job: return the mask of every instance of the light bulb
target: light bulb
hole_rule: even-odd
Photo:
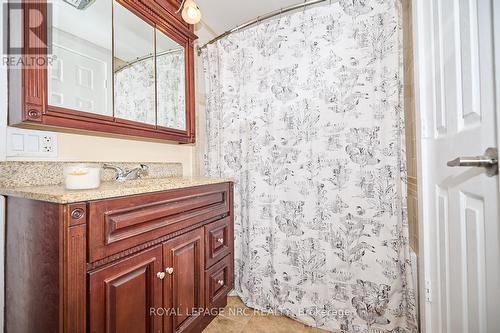
[[[201,12],[195,2],[191,0],[187,0],[182,11],[182,17],[184,21],[190,24],[197,24],[201,19]]]
[[[188,7],[187,11],[187,15],[189,18],[193,20],[197,18],[198,12],[196,8],[192,7]]]

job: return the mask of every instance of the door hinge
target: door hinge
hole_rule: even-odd
[[[432,295],[431,282],[428,280],[426,280],[425,283],[425,298],[426,302],[431,303],[432,301]]]

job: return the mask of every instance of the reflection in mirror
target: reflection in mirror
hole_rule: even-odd
[[[154,51],[154,28],[150,25],[115,1],[114,2],[114,103],[115,117],[154,125],[156,124],[155,107],[155,75],[154,70],[155,66]]]
[[[157,82],[157,104],[158,126],[184,130],[186,129],[185,73],[185,58],[184,47],[180,45],[158,30],[156,32],[156,60]]]
[[[52,1],[53,12],[52,39],[53,52],[55,59],[48,67],[48,101],[49,105],[105,115],[112,116],[112,25],[111,21],[112,13],[111,1],[101,1],[90,2],[88,6],[79,9],[64,1]]]

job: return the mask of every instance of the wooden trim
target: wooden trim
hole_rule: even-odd
[[[46,67],[25,67],[21,70],[13,69],[9,71],[9,125],[16,126],[28,125],[67,128],[95,132],[161,140],[174,141],[181,143],[195,143],[195,107],[194,70],[194,52],[193,43],[196,38],[193,27],[182,23],[180,15],[168,10],[173,5],[160,0],[118,0],[118,2],[152,25],[156,27],[185,48],[186,84],[186,129],[182,130],[131,121],[110,116],[101,115],[54,106],[48,104],[48,76]],[[47,10],[47,0],[42,0],[35,2],[23,0],[24,22],[11,22],[11,30],[15,33],[20,29],[18,39],[27,40],[29,32],[27,19],[29,8],[34,8],[46,14]],[[40,27],[41,43],[47,41],[47,26]],[[47,54],[41,55],[47,59]]]
[[[46,68],[40,67],[27,67],[22,69],[23,85],[23,90],[22,88],[24,106],[22,110],[22,121],[42,122],[42,116],[46,111],[45,107],[47,102],[47,93],[46,89],[40,89],[40,87],[46,87],[47,81],[47,72]],[[28,48],[28,44],[33,42],[35,47],[43,49],[44,45],[47,41],[47,25],[41,25],[36,28],[28,28],[36,25],[31,22],[29,14],[30,10],[38,10],[46,19],[47,15],[47,7],[46,2],[42,1],[31,2],[29,1],[23,1],[23,52],[25,59],[31,55],[42,56],[47,60],[47,55],[31,54]],[[34,39],[29,36],[35,32],[39,38]],[[34,46],[32,44],[30,48]]]
[[[61,296],[61,305],[60,309],[63,329],[60,331],[65,332],[86,333],[86,297],[87,293],[86,284],[86,244],[87,240],[86,235],[87,209],[85,203],[62,206],[65,218],[61,232],[62,246],[60,262],[61,285],[63,292]]]
[[[167,1],[163,0],[138,0],[143,4],[151,9],[153,14],[154,14],[164,22],[166,22],[182,34],[190,39],[195,40],[198,38],[194,33],[194,26],[187,23],[183,20],[180,13],[176,13],[178,6],[174,6]]]
[[[76,332],[86,333],[86,297],[87,293],[86,282],[86,225],[80,225],[67,228],[64,237],[65,248],[64,252],[63,275],[64,290],[63,299],[63,313],[62,317],[64,322],[64,328],[63,332]]]

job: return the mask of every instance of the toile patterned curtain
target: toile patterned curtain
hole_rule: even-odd
[[[278,18],[229,36],[208,47],[203,54],[207,100],[205,171],[208,176],[231,177],[235,179],[235,291],[248,306],[265,311],[277,311],[310,325],[337,332],[416,332],[416,303],[410,268],[406,205],[404,124],[402,102],[402,50],[398,0],[343,0]]]
[[[186,124],[185,81],[184,48],[177,51],[167,53],[156,57],[156,86],[157,118],[155,114],[155,58],[149,58],[134,63],[114,73],[115,86],[114,93],[115,117],[151,124],[171,128],[186,130]]]

